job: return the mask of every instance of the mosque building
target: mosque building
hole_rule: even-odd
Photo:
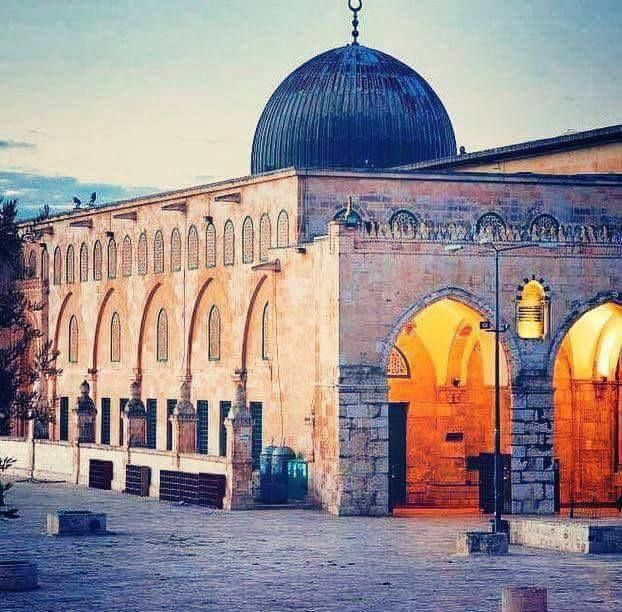
[[[500,415],[506,511],[549,514],[583,506],[611,507],[622,494],[622,125],[471,153],[458,152],[453,127],[443,103],[422,76],[396,58],[358,43],[357,22],[351,43],[316,56],[290,74],[269,99],[254,135],[250,176],[76,210],[22,225],[27,235],[25,290],[43,304],[37,323],[59,353],[60,375],[40,382],[55,415],[42,438],[30,444],[34,428],[17,425],[14,436],[0,443],[24,471],[92,485],[174,499],[210,500],[232,509],[252,506],[257,495],[262,449],[292,450],[292,477],[299,478],[305,501],[339,515],[383,515],[402,507],[486,509],[495,430],[495,323],[502,331],[499,358]],[[497,288],[499,320],[495,322]]]

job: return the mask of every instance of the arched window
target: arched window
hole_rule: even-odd
[[[138,275],[146,275],[148,270],[147,243],[147,238],[146,233],[142,232],[139,238],[137,254],[138,258]]]
[[[43,247],[41,255],[41,278],[44,282],[49,280],[49,257],[48,253],[47,248]]]
[[[168,359],[168,342],[169,338],[168,329],[168,320],[166,311],[162,308],[158,314],[157,320],[156,341],[157,362],[166,362]]]
[[[102,247],[101,243],[98,239],[94,244],[93,253],[93,279],[97,281],[102,281]]]
[[[389,222],[392,234],[397,237],[403,237],[414,238],[418,224],[418,219],[414,214],[406,210],[401,210],[393,214]]]
[[[556,218],[548,214],[542,214],[533,219],[530,228],[530,237],[532,241],[547,241],[556,242],[559,237],[559,231],[560,225]]]
[[[231,220],[227,220],[224,227],[223,240],[223,261],[224,265],[233,265],[235,261],[235,235],[234,226]]]
[[[242,249],[243,263],[247,264],[249,263],[253,263],[254,257],[254,236],[253,223],[251,218],[247,216],[243,222],[242,233]]]
[[[283,209],[279,214],[277,221],[277,247],[287,247],[289,244],[289,221],[287,212]]]
[[[80,249],[79,261],[80,259],[80,282],[87,282],[89,274],[88,251],[87,245],[83,242]]]
[[[477,222],[476,227],[476,234],[479,239],[485,239],[493,241],[504,241],[506,238],[506,223],[498,213],[490,212],[481,216]]]
[[[68,342],[68,358],[69,362],[73,363],[77,363],[78,361],[79,339],[78,334],[78,325],[76,317],[72,316],[69,321]]]
[[[271,355],[271,331],[270,326],[271,320],[269,303],[266,303],[263,310],[262,319],[262,328],[261,347],[262,359],[269,360]]]
[[[355,224],[360,226],[363,223],[361,215],[355,210],[350,210],[348,215],[348,208],[342,208],[333,216],[333,221],[346,222],[346,216],[348,216],[348,221]]]
[[[214,224],[210,222],[207,226],[206,231],[206,267],[216,267],[216,230]]]
[[[57,285],[61,285],[62,273],[62,256],[61,252],[60,247],[56,247],[54,252],[53,263],[53,284]]]
[[[130,237],[126,235],[123,241],[122,248],[122,274],[125,278],[131,276],[132,272],[132,246]]]
[[[110,361],[117,363],[121,361],[121,331],[120,318],[117,312],[112,315],[110,331]]]
[[[115,279],[117,274],[117,252],[116,243],[114,238],[110,238],[108,245],[108,279]]]
[[[163,236],[162,232],[158,230],[155,235],[154,242],[154,251],[153,255],[154,261],[154,273],[164,273],[164,243]]]
[[[74,249],[72,244],[67,247],[66,258],[66,282],[69,284],[74,283],[75,279],[74,270],[74,266],[75,262],[74,257]]]
[[[517,332],[519,336],[524,339],[541,339],[545,337],[548,331],[549,307],[549,299],[546,293],[548,288],[545,288],[540,281],[533,279],[524,279],[525,283],[519,290],[516,301],[516,316]]]
[[[267,261],[269,256],[269,250],[271,247],[271,224],[269,215],[264,213],[261,217],[260,222],[259,249],[259,261]]]
[[[36,253],[34,249],[32,249],[29,254],[28,261],[28,265],[27,274],[29,278],[35,278],[37,275],[37,257]]]
[[[398,347],[393,347],[389,356],[387,371],[387,377],[392,378],[410,378],[410,370],[408,362],[403,352]]]
[[[209,314],[208,325],[208,351],[209,359],[213,361],[220,360],[221,336],[221,318],[219,309],[215,306],[212,306]]]
[[[197,269],[199,265],[199,241],[198,232],[195,226],[193,225],[188,229],[187,246],[188,269]]]
[[[171,252],[170,259],[171,257],[170,265],[171,271],[180,271],[181,269],[182,256],[181,249],[181,236],[179,231],[176,227],[171,234]]]

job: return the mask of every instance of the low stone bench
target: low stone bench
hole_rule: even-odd
[[[622,553],[622,521],[618,524],[609,524],[573,519],[510,518],[510,543],[529,547],[587,554],[601,554]]]
[[[478,532],[466,532],[457,534],[456,546],[457,554],[462,556],[483,555],[495,556],[508,554],[508,536],[504,533]]]
[[[106,513],[96,513],[86,510],[59,510],[47,514],[47,533],[50,535],[60,536],[67,535],[102,535],[106,533]]]

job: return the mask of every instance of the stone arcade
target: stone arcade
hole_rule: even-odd
[[[162,471],[224,475],[226,508],[251,506],[260,449],[270,444],[290,446],[309,466],[308,500],[335,514],[385,515],[395,506],[479,508],[487,455],[492,451],[493,340],[479,325],[492,318],[494,275],[489,242],[531,245],[503,257],[501,307],[505,325],[502,360],[503,449],[507,457],[508,503],[515,513],[552,513],[580,505],[611,506],[622,493],[621,367],[622,325],[622,125],[458,156],[451,121],[440,100],[421,76],[395,58],[357,43],[323,53],[292,73],[275,92],[259,122],[253,147],[251,176],[73,211],[22,227],[27,237],[24,285],[30,296],[44,304],[37,324],[60,352],[61,376],[40,383],[56,413],[45,438],[29,443],[25,423],[15,423],[14,436],[1,441],[3,453],[17,457],[20,469],[86,483],[89,461],[112,461],[112,488],[125,489],[125,464],[151,467],[150,494],[159,495]],[[445,249],[454,243],[464,247],[460,253]]]

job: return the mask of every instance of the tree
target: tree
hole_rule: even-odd
[[[41,304],[32,301],[22,292],[21,281],[24,241],[16,221],[17,205],[16,200],[5,200],[0,197],[0,434],[10,434],[12,425],[18,420],[34,419],[47,423],[50,419],[52,412],[45,398],[43,381],[61,373],[56,367],[57,351],[53,350],[51,342],[40,342],[42,335],[32,322],[36,311],[41,309]]]
[[[12,483],[3,479],[3,474],[17,461],[11,458],[6,457],[4,458],[0,458],[0,518],[13,519],[19,518],[17,509],[9,507],[6,502],[6,494],[12,487]]]

